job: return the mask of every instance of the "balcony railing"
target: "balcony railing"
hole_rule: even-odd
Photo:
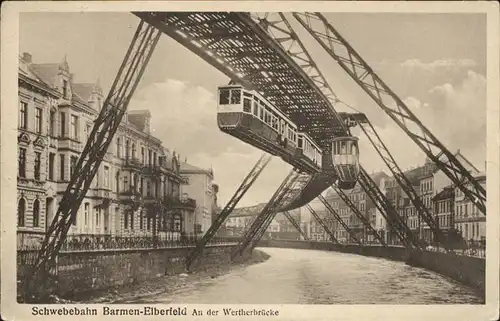
[[[186,198],[182,199],[170,196],[166,196],[168,197],[164,197],[163,202],[164,206],[165,206],[169,209],[182,209],[194,211],[195,210],[197,205],[195,200],[191,198]]]
[[[141,169],[142,169],[144,165],[143,164],[138,158],[134,157],[129,157],[124,159],[124,168]]]
[[[65,137],[59,139],[58,146],[59,149],[69,149],[73,150],[77,152],[82,152],[83,148],[83,147],[82,143],[71,138]]]
[[[156,175],[160,175],[162,172],[161,168],[159,165],[155,164],[148,164],[143,166],[143,174],[147,175],[151,175],[155,176]]]

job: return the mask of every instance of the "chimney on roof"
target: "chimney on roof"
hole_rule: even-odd
[[[24,52],[22,58],[26,63],[32,63],[32,55],[30,53],[26,52]]]

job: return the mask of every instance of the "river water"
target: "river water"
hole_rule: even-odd
[[[260,250],[272,256],[265,262],[234,270],[225,275],[186,287],[181,288],[171,293],[157,295],[132,302],[137,303],[160,303],[255,304],[464,304],[480,304],[484,301],[469,288],[433,272],[424,269],[409,266],[404,263],[343,253],[307,250],[268,248]]]

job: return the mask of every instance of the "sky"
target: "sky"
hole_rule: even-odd
[[[337,13],[326,13],[326,17],[399,97],[403,99],[424,124],[453,153],[458,149],[482,171],[486,157],[486,18],[484,14]],[[162,35],[155,51],[130,104],[128,109],[149,109],[152,114],[153,134],[162,140],[165,146],[181,155],[181,159],[199,167],[213,168],[215,180],[220,185],[219,196],[220,203],[223,207],[263,152],[218,130],[216,119],[216,86],[228,83],[229,79],[207,63],[166,35]],[[129,13],[21,13],[20,18],[20,53],[31,52],[34,63],[60,62],[66,57],[75,82],[94,82],[99,78],[104,91],[108,91],[126,52],[139,21],[137,17]],[[334,91],[341,100],[367,115],[402,169],[418,166],[425,160],[425,155],[408,137],[298,24],[288,15],[294,28]],[[270,164],[240,202],[238,206],[250,206],[267,201],[291,169],[289,165],[274,157]],[[368,172],[388,171],[367,139],[360,134],[360,161]],[[353,112],[339,103],[336,110]]]

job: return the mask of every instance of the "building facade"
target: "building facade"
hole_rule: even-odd
[[[465,197],[464,193],[456,186],[454,190],[455,195],[454,202],[454,219],[452,223],[466,241],[471,241],[484,243],[486,239],[486,218],[484,214],[479,211],[477,207],[472,201]],[[486,174],[475,174],[475,179],[486,189]]]
[[[212,169],[203,169],[192,165],[185,162],[181,162],[180,167],[180,174],[186,183],[181,186],[182,193],[191,196],[196,202],[196,209],[186,217],[187,223],[186,233],[198,235],[202,236],[210,228],[212,221],[212,216],[216,194],[214,187],[218,189],[218,185],[213,185],[214,174]]]
[[[26,53],[19,60],[18,83],[19,87],[18,126],[18,214],[18,246],[37,245],[42,240],[56,213],[58,204],[77,165],[78,160],[93,128],[93,123],[101,109],[104,99],[99,83],[76,83],[65,58],[61,63],[34,64],[30,54]],[[183,222],[188,213],[194,211],[194,206],[180,200],[180,185],[182,181],[178,159],[163,147],[160,140],[150,135],[150,114],[146,111],[131,111],[126,115],[106,153],[70,228],[69,236],[110,236],[179,235],[184,229]]]

